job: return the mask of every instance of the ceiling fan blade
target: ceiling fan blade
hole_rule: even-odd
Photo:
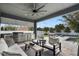
[[[39,10],[43,8],[43,6],[44,8],[46,4],[44,4],[44,5],[38,8],[37,10]]]
[[[47,12],[47,10],[39,10],[41,11],[37,11],[40,12]]]
[[[32,9],[26,9],[28,10],[25,9],[21,9],[24,11],[32,11]]]
[[[34,14],[33,12],[32,16],[36,15]]]
[[[44,13],[39,13],[40,15],[44,15]]]
[[[36,14],[38,16],[39,16],[37,12]]]
[[[36,10],[36,3],[34,3],[33,6],[33,10]]]

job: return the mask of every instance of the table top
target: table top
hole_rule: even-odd
[[[26,41],[28,42],[24,42],[24,44],[28,44],[28,45],[32,42],[30,41]]]
[[[32,47],[35,51],[39,51],[42,50],[42,47],[38,46],[39,45],[35,45]]]

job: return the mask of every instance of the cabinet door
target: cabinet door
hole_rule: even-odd
[[[27,36],[27,40],[30,41],[32,40],[32,36],[31,33],[28,33]]]
[[[26,40],[25,39],[24,34],[18,34],[18,42],[22,42]]]
[[[23,34],[25,35],[25,41],[27,41],[27,33]]]

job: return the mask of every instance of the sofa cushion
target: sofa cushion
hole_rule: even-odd
[[[22,50],[18,44],[13,44],[15,45],[10,46],[8,50],[10,52],[18,53],[22,55],[23,56],[27,56],[25,52]]]
[[[2,52],[2,56],[23,56],[21,54],[12,52],[4,51]]]

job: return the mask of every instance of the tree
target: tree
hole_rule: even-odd
[[[69,27],[66,27],[64,30],[64,32],[71,32]]]
[[[68,14],[70,15],[66,15],[62,16],[66,19],[65,20],[68,24],[70,28],[70,29],[75,30],[77,26],[78,22],[77,20],[79,19],[74,16],[78,16],[75,14]]]
[[[10,30],[16,30],[16,27],[10,26],[5,26],[1,27],[1,30],[9,31]]]
[[[49,27],[44,27],[43,30],[45,32],[44,35],[48,35]]]
[[[65,29],[63,28],[65,28],[63,24],[58,24],[60,25],[56,25],[55,28],[56,32],[62,32],[60,31]]]
[[[62,30],[65,28],[63,24],[59,24],[59,28]]]
[[[79,32],[79,23],[78,23],[75,29],[75,32]]]
[[[44,26],[43,31],[48,32],[49,31],[49,27],[45,27]]]
[[[74,18],[77,19],[75,20],[79,22],[79,11],[74,13]]]
[[[5,28],[1,27],[1,31],[5,30],[3,29]]]
[[[52,28],[48,28],[51,30],[48,31],[53,32],[55,31],[55,29],[51,27]]]
[[[58,25],[55,26],[55,31],[57,32],[61,32],[61,31]]]
[[[10,26],[5,26],[5,30],[9,31],[10,30],[16,30],[16,27]]]
[[[37,30],[42,31],[43,29],[39,27],[38,29],[37,27]]]

